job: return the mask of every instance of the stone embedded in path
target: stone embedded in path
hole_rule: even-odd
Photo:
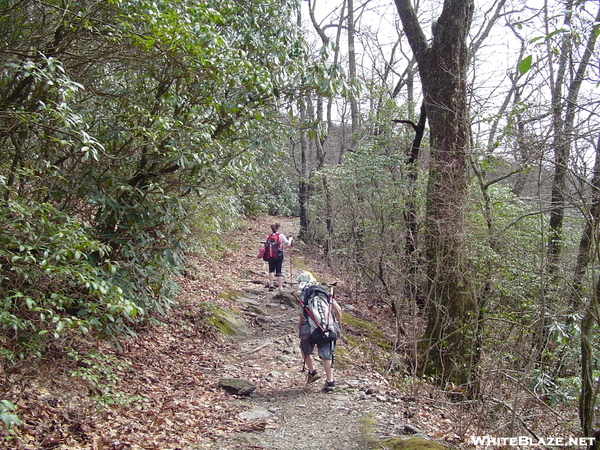
[[[237,291],[233,291],[219,294],[221,297],[232,302],[237,302],[245,312],[246,315],[257,318],[263,318],[266,314],[262,304],[258,299],[260,292],[255,290],[246,290],[241,292]]]
[[[405,424],[403,428],[404,428],[404,431],[408,434],[413,434],[424,435],[423,431],[422,431],[417,427],[409,424]]]
[[[250,410],[239,413],[239,417],[244,418],[242,419],[253,420],[263,418],[270,416],[272,414],[268,410],[263,407],[259,406],[256,407]]]
[[[218,329],[221,333],[233,337],[243,337],[250,334],[250,330],[242,316],[234,311],[225,309],[209,303],[204,303],[207,307],[209,314],[208,321]]]
[[[340,394],[334,394],[332,398],[332,405],[335,407],[339,407],[350,402],[351,400],[349,396]]]
[[[275,295],[273,299],[278,299],[282,305],[293,308],[297,308],[298,304],[297,300],[290,293],[284,292],[282,292]]]
[[[218,386],[235,395],[247,396],[251,394],[256,388],[255,384],[248,380],[236,378],[224,378],[219,379]]]
[[[281,362],[285,364],[294,364],[298,362],[298,361],[297,357],[293,356],[285,355],[276,355],[274,359]]]

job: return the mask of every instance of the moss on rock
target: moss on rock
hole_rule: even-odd
[[[204,303],[203,306],[205,306],[208,312],[207,321],[217,328],[222,334],[233,337],[242,337],[248,335],[250,331],[243,317],[237,312],[219,307],[211,303]]]
[[[357,317],[347,313],[343,313],[343,323],[353,329],[357,336],[363,336],[372,344],[385,352],[389,352],[391,349],[391,343],[384,333],[372,323],[358,318]],[[359,346],[360,339],[350,336],[346,336],[346,338],[351,345],[355,346]]]
[[[360,330],[363,334],[371,339],[375,339],[381,341],[385,341],[385,337],[384,333],[371,323],[367,321],[358,318],[348,313],[343,313],[343,318],[342,316],[343,323],[347,324],[356,329]]]
[[[291,294],[285,292],[281,292],[274,296],[274,298],[279,300],[280,303],[288,307],[293,308],[299,308],[299,304],[295,297]]]

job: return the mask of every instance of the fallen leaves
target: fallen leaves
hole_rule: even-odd
[[[3,386],[3,396],[18,404],[18,414],[24,425],[2,434],[0,441],[22,450],[59,449],[89,449],[98,450],[187,448],[192,444],[210,440],[239,431],[248,431],[261,425],[248,423],[236,416],[243,407],[232,404],[230,395],[217,388],[218,376],[207,373],[224,364],[222,355],[229,353],[233,344],[210,333],[210,329],[203,328],[202,310],[198,305],[203,302],[227,305],[221,294],[245,287],[248,281],[241,281],[251,266],[257,275],[261,273],[263,261],[247,258],[247,253],[253,253],[257,236],[263,235],[267,224],[250,222],[250,226],[231,236],[231,241],[249,244],[227,254],[222,261],[213,261],[201,255],[190,255],[187,276],[178,280],[184,290],[177,306],[168,317],[158,317],[154,325],[143,325],[134,339],[122,343],[123,351],[119,353],[107,343],[91,342],[64,342],[64,347],[76,347],[83,354],[93,349],[118,359],[121,367],[111,369],[119,381],[120,403],[115,392],[109,392],[104,397],[92,391],[88,381],[68,374],[75,363],[64,356],[64,349],[57,349],[45,358],[25,361],[19,371],[6,375],[8,383]]]

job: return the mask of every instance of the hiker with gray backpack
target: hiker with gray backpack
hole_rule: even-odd
[[[300,295],[296,297],[301,306],[298,324],[300,343],[300,348],[302,352],[304,365],[308,368],[307,385],[321,378],[314,366],[313,354],[315,346],[317,347],[318,355],[323,362],[326,378],[324,391],[329,392],[333,391],[335,387],[333,372],[334,353],[336,342],[341,336],[341,327],[342,310],[333,295],[333,285],[330,285],[330,292],[318,284],[310,272],[302,272],[297,279]]]

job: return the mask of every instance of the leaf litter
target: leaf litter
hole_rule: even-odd
[[[350,450],[370,450],[376,442],[392,436],[422,434],[458,448],[473,448],[467,437],[484,428],[482,410],[449,400],[447,393],[407,374],[406,370],[391,374],[388,355],[378,345],[370,345],[366,331],[349,323],[343,329],[348,338],[339,344],[336,371],[338,387],[333,394],[322,393],[320,381],[306,386],[296,334],[297,309],[286,304],[281,297],[265,290],[266,273],[264,263],[256,257],[260,240],[266,236],[270,218],[249,221],[228,240],[239,244],[216,262],[200,254],[189,255],[188,267],[179,281],[183,290],[176,307],[166,316],[156,317],[136,330],[136,335],[120,342],[118,348],[108,342],[85,341],[80,338],[54,343],[41,358],[26,360],[8,372],[0,371],[0,397],[15,403],[23,425],[2,431],[0,444],[19,450],[60,449],[131,450],[262,449],[295,450],[334,447]],[[340,280],[338,299],[345,310],[355,313],[368,307],[369,320],[390,337],[396,333],[390,308],[370,304],[353,293],[354,284],[326,266],[319,258],[318,252],[299,243],[294,248],[294,267],[306,267],[322,281]],[[206,303],[240,310],[250,329],[249,335],[239,338],[224,337],[206,324]],[[221,377],[244,378],[258,386],[250,396],[234,396],[217,386]],[[231,299],[229,293],[252,292],[252,309]],[[285,234],[297,236],[298,221],[280,218]],[[101,355],[98,360],[69,358],[67,348],[76,349],[79,355]],[[403,345],[410,345],[411,326],[418,333],[418,318],[402,325],[409,332]],[[560,413],[560,420],[573,420],[572,410]],[[294,289],[287,273],[285,291]]]

